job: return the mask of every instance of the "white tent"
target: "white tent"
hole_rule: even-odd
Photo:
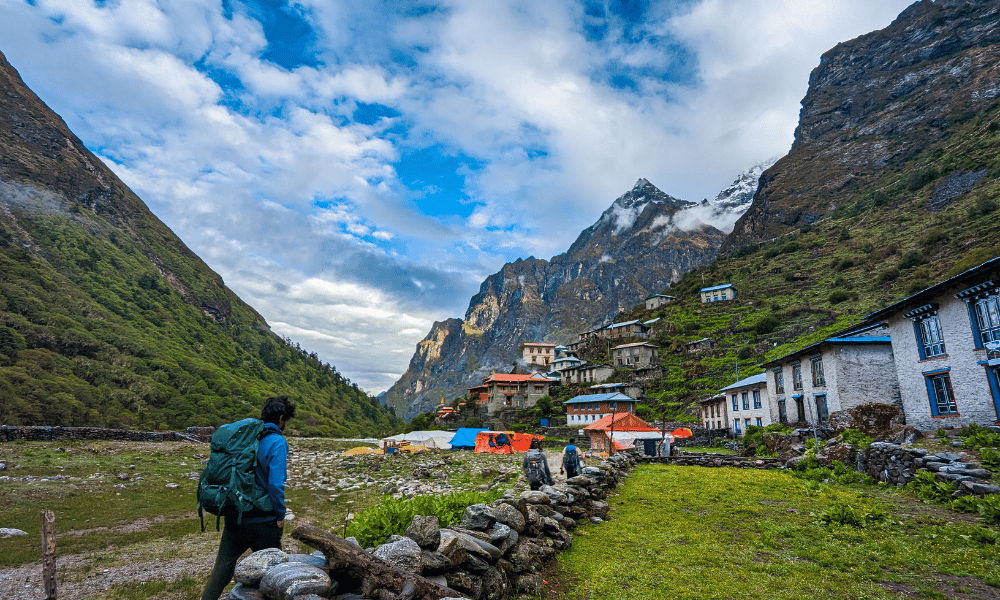
[[[667,445],[664,451],[669,453],[669,448],[673,443],[674,437],[668,434],[664,435],[657,431],[623,431],[621,432],[615,431],[613,437],[616,447],[629,448],[633,447],[637,440],[643,440],[652,439],[658,442],[663,438]]]
[[[426,447],[432,449],[437,449],[450,450],[451,446],[450,441],[454,435],[454,432],[448,431],[416,431],[383,438],[381,442],[383,449],[392,442],[396,443],[404,441],[408,442],[412,445]]]

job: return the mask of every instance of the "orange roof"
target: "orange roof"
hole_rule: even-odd
[[[615,431],[659,431],[632,413],[623,412],[614,415],[614,427]],[[584,430],[599,431],[611,431],[612,415],[606,415],[597,421],[585,427]]]

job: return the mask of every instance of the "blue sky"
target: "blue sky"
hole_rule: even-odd
[[[447,2],[199,0],[0,0],[0,49],[34,91],[238,294],[262,313],[276,332],[302,344],[370,392],[386,390],[404,371],[416,345],[435,320],[461,316],[484,278],[518,256],[550,257],[567,249],[575,237],[642,176],[675,197],[691,200],[713,197],[747,167],[788,150],[810,73],[822,53],[837,43],[888,25],[908,2],[859,0],[515,1],[452,0]]]

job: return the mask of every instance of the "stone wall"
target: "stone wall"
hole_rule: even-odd
[[[312,555],[270,556],[275,550],[261,550],[241,562],[236,571],[237,586],[230,592],[230,600],[280,600],[309,592],[320,598],[334,598],[349,594],[385,600],[413,597],[418,590],[440,591],[435,595],[419,594],[425,598],[440,598],[454,591],[471,600],[502,600],[516,596],[542,597],[546,592],[541,573],[547,564],[572,543],[572,532],[580,521],[602,522],[610,508],[603,498],[625,478],[637,459],[635,454],[625,451],[563,483],[506,497],[487,505],[468,506],[459,525],[439,529],[436,517],[415,517],[404,536],[395,536],[358,559],[349,542],[307,525],[297,527],[292,536],[323,551]],[[349,575],[363,566],[368,571],[359,578]],[[427,588],[432,583],[449,589]],[[355,563],[346,563],[354,553]],[[298,563],[292,566],[280,566],[290,562]]]
[[[642,461],[658,464],[668,464],[686,466],[750,468],[755,469],[782,469],[785,462],[775,458],[749,458],[732,455],[710,454],[697,454],[681,453],[683,454],[666,457],[644,457]]]
[[[196,433],[182,433],[170,431],[141,431],[117,429],[82,427],[40,426],[13,426],[1,425],[0,430],[0,443],[18,440],[33,441],[78,440],[144,441],[149,442],[180,441],[210,441],[211,431],[207,435]],[[215,430],[211,428],[196,428],[200,430]]]

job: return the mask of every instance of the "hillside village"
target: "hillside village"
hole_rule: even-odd
[[[923,431],[977,425],[992,425],[1000,422],[1000,256],[866,314],[859,322],[756,365],[757,371],[697,399],[690,419],[716,435],[744,436],[750,426],[764,427],[775,424],[797,427],[826,426],[833,414],[873,402],[895,406],[903,413],[907,425]],[[617,322],[578,334],[578,340],[566,345],[527,341],[521,345],[521,359],[513,373],[491,373],[479,386],[471,387],[465,400],[438,410],[441,422],[455,422],[461,414],[500,429],[527,414],[534,418],[538,404],[558,397],[560,415],[541,422],[581,429],[615,413],[651,413],[645,408],[647,385],[663,379],[659,345],[647,341],[660,318]],[[704,287],[698,292],[701,303],[725,303],[737,299],[737,288],[728,283]],[[645,310],[655,310],[678,301],[673,295],[651,294],[644,302]],[[680,352],[695,353],[713,347],[710,338],[686,343]],[[601,357],[586,359],[579,356],[595,343],[608,350]]]

